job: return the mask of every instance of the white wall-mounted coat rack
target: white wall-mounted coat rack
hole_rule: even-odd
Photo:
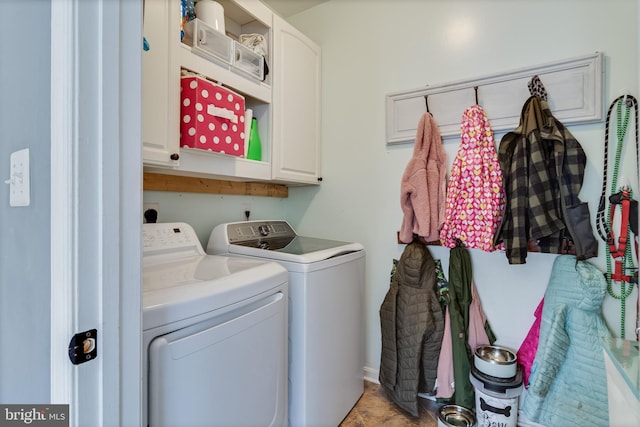
[[[603,120],[603,55],[600,51],[584,56],[463,81],[428,86],[416,89],[391,93],[386,96],[386,140],[388,145],[414,142],[419,117],[427,110],[426,96],[429,110],[438,123],[443,138],[459,136],[462,114],[467,107],[476,103],[476,92],[479,105],[483,107],[489,119],[494,132],[514,130],[518,125],[522,107],[530,95],[527,84],[535,74],[541,79],[548,93],[548,102],[555,117],[565,125],[583,123],[598,122]]]

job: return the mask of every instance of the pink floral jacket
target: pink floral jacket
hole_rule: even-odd
[[[490,252],[496,250],[494,235],[504,213],[505,199],[502,174],[498,160],[493,133],[483,109],[478,105],[472,105],[463,112],[461,127],[461,143],[453,163],[447,188],[445,208],[445,219],[439,236],[442,246],[452,248],[461,243],[468,248],[476,248]]]

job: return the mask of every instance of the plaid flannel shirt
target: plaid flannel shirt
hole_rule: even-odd
[[[528,242],[532,239],[542,252],[559,253],[563,252],[563,240],[567,238],[574,240],[585,237],[586,244],[576,246],[589,248],[589,255],[577,254],[580,259],[598,255],[591,253],[593,244],[597,245],[590,229],[590,223],[567,224],[568,209],[583,205],[578,197],[582,185],[586,160],[586,156],[580,144],[566,128],[554,118],[546,101],[533,95],[526,102],[523,108],[519,127],[502,138],[499,149],[498,158],[502,170],[507,204],[501,225],[497,230],[494,242],[504,242],[506,254],[510,264],[525,264]],[[575,230],[588,226],[589,230]]]

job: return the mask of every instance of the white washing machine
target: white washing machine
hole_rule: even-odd
[[[337,427],[364,392],[364,306],[365,250],[361,244],[299,236],[286,221],[248,221],[218,225],[212,230],[206,252],[213,254],[230,254],[280,262],[289,272],[289,425],[295,427]]]
[[[145,425],[153,426],[215,426],[226,427],[287,426],[287,369],[288,273],[280,264],[236,257],[206,255],[193,229],[185,223],[143,224],[143,304],[144,404],[147,408]]]

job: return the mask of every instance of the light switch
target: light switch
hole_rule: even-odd
[[[29,156],[29,150],[28,148],[11,153],[10,159],[10,178],[4,182],[10,185],[10,207],[29,206],[30,204],[30,179]]]

